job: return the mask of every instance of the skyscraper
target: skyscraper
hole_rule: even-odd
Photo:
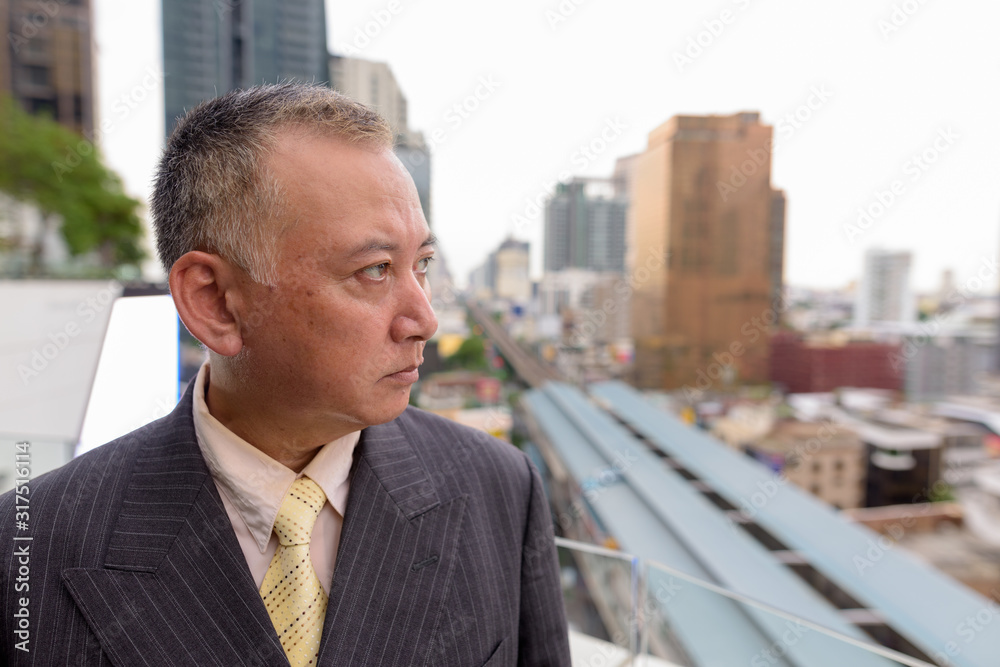
[[[430,197],[431,183],[431,156],[422,134],[409,128],[407,101],[396,79],[387,63],[337,55],[331,55],[330,60],[331,83],[335,89],[364,104],[374,107],[389,123],[395,134],[395,153],[412,177],[416,186],[425,218],[430,226],[432,222]]]
[[[0,0],[0,34],[4,35],[4,57],[0,59],[0,94],[10,95],[29,113],[47,113],[55,120],[92,140],[95,125],[94,106],[92,14],[90,0],[42,3],[32,0]]]
[[[616,195],[613,183],[606,180],[577,178],[566,184],[560,183],[545,208],[545,243],[544,268],[546,272],[577,268],[601,272],[612,271],[623,272],[625,259],[625,218],[628,205],[627,199]]]
[[[202,101],[213,98],[230,90],[259,84],[292,81],[327,83],[329,78],[324,0],[162,0],[164,64],[165,128],[169,136],[179,117]]]
[[[916,301],[909,285],[909,277],[912,255],[908,252],[898,252],[879,249],[870,249],[865,253],[863,272],[858,289],[854,317],[854,325],[860,327],[880,322],[912,322],[916,320]]]
[[[727,116],[676,116],[650,133],[646,151],[639,156],[633,179],[633,229],[629,271],[634,291],[631,304],[632,330],[635,341],[635,383],[642,387],[675,388],[692,385],[699,389],[720,388],[727,382],[765,382],[768,375],[769,329],[777,320],[780,309],[775,302],[783,264],[784,198],[770,184],[772,127],[761,123],[757,113],[740,113]]]

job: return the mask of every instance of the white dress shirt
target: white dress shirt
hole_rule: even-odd
[[[310,550],[315,570],[325,591],[329,595],[349,490],[349,476],[354,450],[361,432],[356,431],[324,445],[302,472],[298,473],[271,458],[235,434],[209,413],[205,397],[210,379],[210,368],[207,360],[201,368],[195,381],[193,415],[199,447],[215,482],[258,589],[262,582],[279,543],[273,528],[282,500],[296,478],[307,475],[322,488],[327,498],[313,529]]]

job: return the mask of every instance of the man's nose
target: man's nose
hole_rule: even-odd
[[[392,336],[395,341],[402,342],[408,339],[415,339],[421,341],[426,341],[434,334],[438,326],[438,321],[431,305],[430,288],[424,277],[423,285],[416,275],[412,274],[404,281],[404,288],[399,295],[398,310],[392,326]]]

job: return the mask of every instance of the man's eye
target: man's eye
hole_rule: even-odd
[[[434,257],[430,256],[422,259],[417,262],[417,271],[421,273],[426,272],[431,262],[434,261]]]
[[[390,265],[388,262],[386,262],[363,269],[363,271],[369,278],[378,279],[384,278]]]

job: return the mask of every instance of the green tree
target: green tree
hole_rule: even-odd
[[[488,363],[485,356],[485,347],[483,339],[478,336],[471,336],[463,341],[456,352],[449,359],[449,365],[453,368],[459,368],[469,370],[488,370]]]
[[[0,98],[0,190],[15,200],[36,206],[42,214],[42,230],[31,242],[29,275],[40,275],[44,239],[49,229],[61,221],[61,232],[71,254],[75,256],[96,251],[102,268],[108,273],[123,265],[137,263],[146,256],[139,244],[143,231],[137,211],[139,202],[125,194],[119,177],[102,163],[93,143],[47,117],[30,115],[8,98]]]

